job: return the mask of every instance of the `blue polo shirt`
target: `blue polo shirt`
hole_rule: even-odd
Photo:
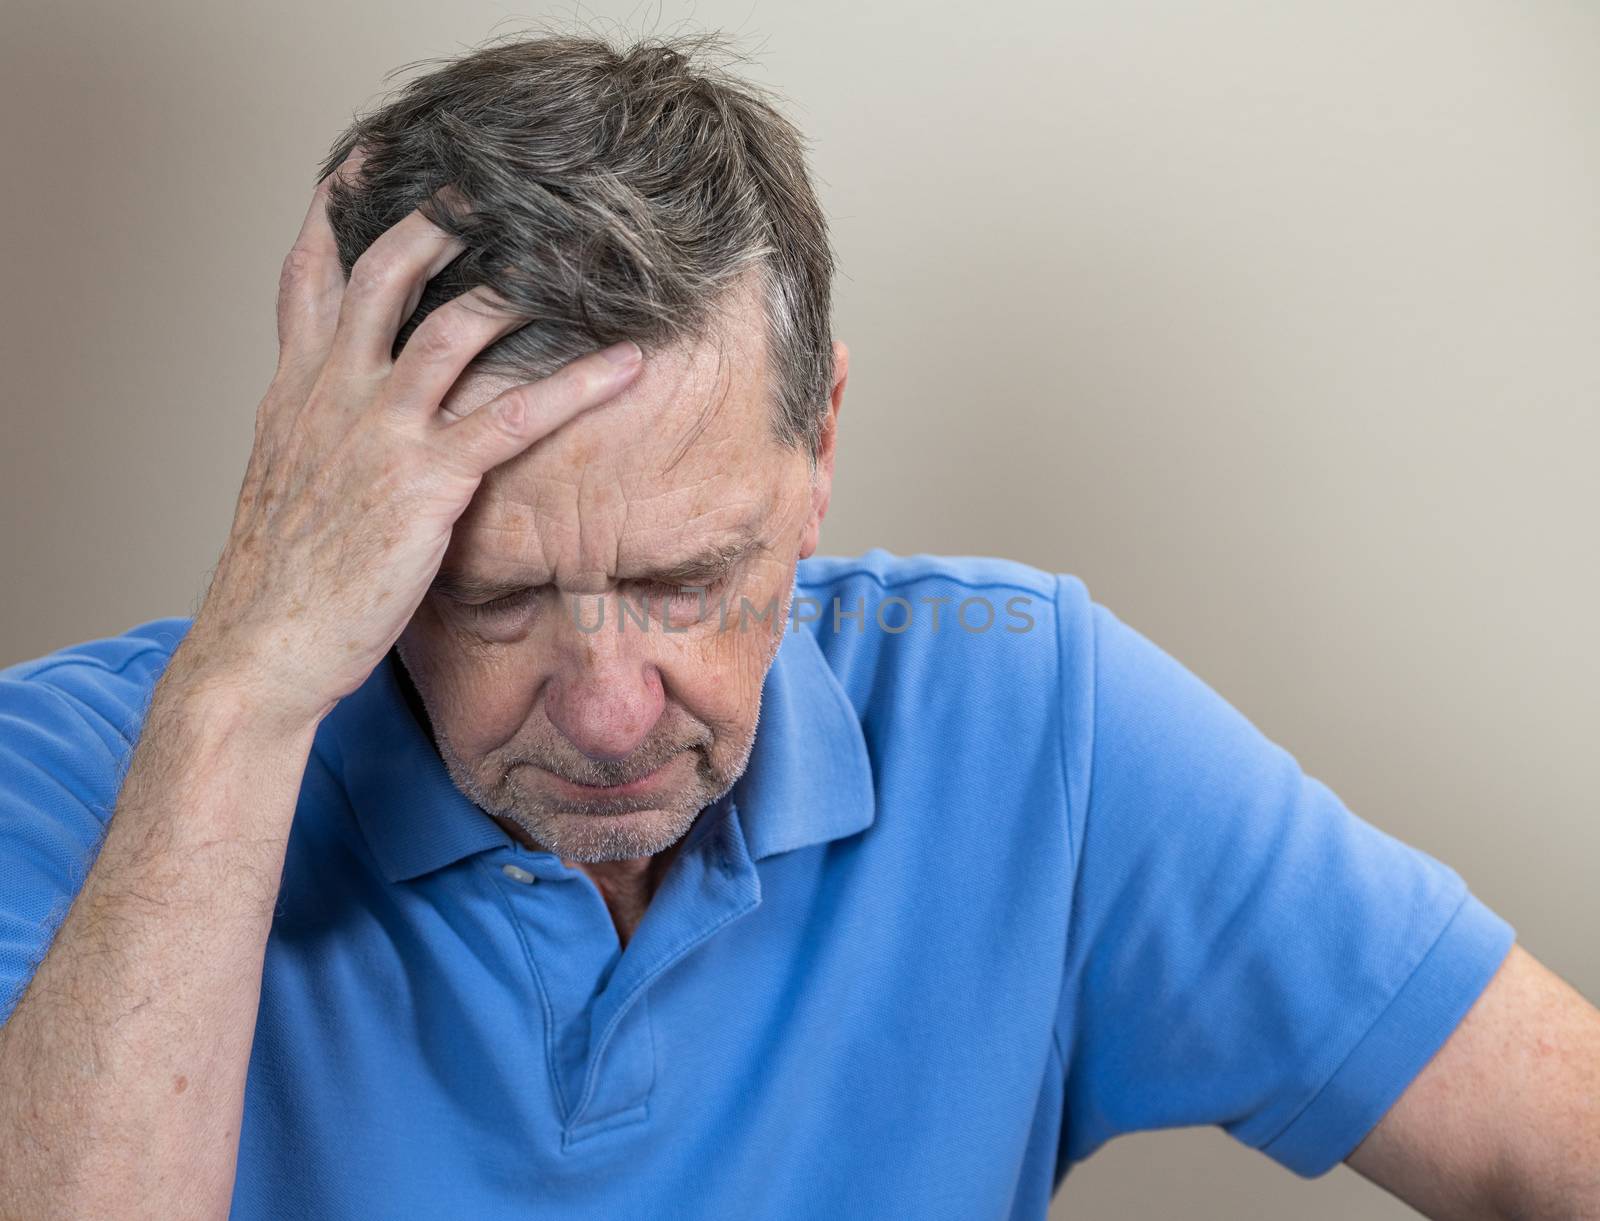
[[[1091,597],[1081,580],[998,559],[888,554],[803,561],[791,624],[767,677],[750,768],[726,798],[703,810],[626,948],[588,876],[518,844],[454,788],[386,662],[321,724],[303,782],[265,961],[234,1195],[234,1217],[1040,1218],[1069,1167],[1121,1132],[1213,1124],[1304,1177],[1322,1174],[1346,1156],[1441,1045],[1505,957],[1515,934],[1445,865],[1361,819],[1201,680]],[[0,1019],[9,1016],[96,852],[151,687],[189,621],[168,618],[0,671]]]

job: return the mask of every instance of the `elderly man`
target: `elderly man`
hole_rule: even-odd
[[[1120,1132],[1212,1123],[1306,1177],[1345,1161],[1434,1217],[1600,1217],[1600,1014],[1531,957],[1452,869],[1364,823],[1203,683],[1089,597],[1080,580],[997,559],[813,556],[828,501],[849,353],[828,329],[832,259],[798,135],[754,88],[693,58],[702,43],[540,37],[489,45],[422,76],[336,142],[279,286],[279,351],[229,538],[197,613],[63,650],[0,674],[0,1214],[6,1217],[1042,1218],[1068,1167]]]

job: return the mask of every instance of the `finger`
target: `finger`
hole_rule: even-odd
[[[277,318],[280,355],[313,357],[326,354],[334,332],[344,280],[337,244],[327,213],[329,187],[335,178],[346,183],[353,181],[366,154],[358,144],[336,169],[317,183],[307,212],[294,243],[282,264],[277,307]]]
[[[639,374],[643,361],[638,346],[630,340],[577,359],[545,379],[512,387],[468,416],[440,426],[442,459],[469,477],[480,477],[492,468],[516,456],[582,412],[614,397]]]
[[[337,247],[332,230],[327,221],[326,200],[330,184],[336,179],[347,185],[355,182],[366,156],[366,150],[357,143],[335,170],[318,181],[313,197],[295,244],[328,255],[337,261]]]
[[[488,286],[479,285],[431,311],[408,338],[389,376],[387,398],[394,407],[405,412],[428,415],[436,410],[470,362],[491,343],[530,321],[529,315],[515,313],[507,301]]]
[[[426,282],[465,250],[465,242],[427,219],[420,210],[414,210],[379,236],[354,263],[343,294],[330,358],[356,369],[388,369],[396,333]]]

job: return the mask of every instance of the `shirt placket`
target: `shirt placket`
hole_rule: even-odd
[[[716,932],[760,904],[760,882],[730,802],[707,811],[712,821],[695,827],[670,866],[637,929],[624,949],[598,888],[583,871],[566,867],[555,855],[514,846],[492,853],[483,863],[504,898],[542,1003],[546,1058],[560,1112],[564,1151],[600,1133],[645,1121],[656,1068],[648,994],[652,983]]]

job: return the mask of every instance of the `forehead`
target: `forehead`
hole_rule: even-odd
[[[764,350],[757,317],[748,325],[726,326],[714,337],[648,354],[640,374],[617,396],[588,410],[487,475],[453,535],[446,567],[485,576],[526,576],[539,580],[579,579],[594,574],[623,575],[749,530],[762,535],[786,503],[785,489],[805,466],[802,455],[773,436]],[[449,412],[471,411],[519,379],[478,375],[461,379],[442,405]]]

